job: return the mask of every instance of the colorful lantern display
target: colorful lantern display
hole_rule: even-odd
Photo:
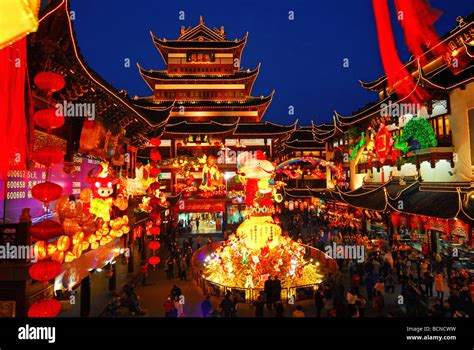
[[[154,270],[156,266],[157,265],[159,264],[161,260],[160,257],[156,256],[153,256],[148,259],[148,263],[153,266]]]
[[[149,231],[151,235],[155,236],[159,234],[160,234],[161,230],[160,227],[156,226],[154,226],[150,228]]]

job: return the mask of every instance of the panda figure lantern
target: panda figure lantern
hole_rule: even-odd
[[[102,218],[105,222],[110,222],[110,214],[111,208],[114,204],[114,200],[113,195],[115,191],[115,186],[118,182],[118,180],[111,172],[107,163],[101,163],[99,173],[95,176],[89,174],[86,181],[93,186],[91,188],[93,194],[93,198],[90,202],[90,207],[89,212],[98,218]]]

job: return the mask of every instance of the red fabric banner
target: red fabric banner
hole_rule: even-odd
[[[388,0],[372,0],[376,22],[379,46],[382,62],[387,78],[389,86],[393,87],[400,98],[406,98],[413,103],[422,103],[430,96],[424,89],[419,86],[415,88],[415,83],[411,75],[403,65],[399,57],[394,39],[388,4]]]
[[[0,51],[0,142],[0,180],[6,180],[9,169],[25,169],[27,153],[27,123],[25,113],[25,85],[27,68],[26,47],[26,37],[9,46]]]

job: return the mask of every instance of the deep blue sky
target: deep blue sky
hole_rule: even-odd
[[[127,89],[131,95],[146,96],[152,93],[138,73],[136,66],[137,61],[146,69],[165,69],[164,62],[152,42],[149,31],[161,38],[176,39],[181,25],[196,26],[201,14],[210,28],[225,26],[228,39],[242,38],[248,30],[249,36],[242,60],[242,67],[254,69],[260,61],[262,66],[253,90],[253,96],[267,95],[275,88],[275,96],[264,118],[278,123],[287,124],[297,116],[301,125],[309,125],[312,119],[317,123],[330,121],[334,110],[346,115],[377,99],[377,95],[361,88],[358,80],[372,81],[383,74],[379,52],[371,0],[282,1],[260,0],[231,1],[203,0],[157,1],[143,0],[71,0],[71,9],[75,11],[76,18],[74,26],[82,54],[90,66],[117,89]],[[456,16],[465,16],[474,10],[473,0],[432,0],[431,5],[444,13],[436,25],[440,36],[457,25]],[[394,23],[401,58],[406,61],[409,57],[398,24]],[[295,116],[288,116],[288,108],[291,104],[295,109]],[[292,21],[288,20],[288,11],[294,11],[296,18]],[[130,58],[131,68],[124,68],[124,58]],[[179,11],[185,11],[185,21],[179,21]],[[349,58],[349,68],[343,68],[343,58]]]

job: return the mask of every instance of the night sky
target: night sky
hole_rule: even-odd
[[[301,125],[331,121],[334,109],[345,116],[377,99],[376,94],[362,89],[358,80],[372,81],[383,74],[379,52],[371,0],[287,1],[256,0],[234,1],[211,0],[207,1],[185,0],[176,1],[124,0],[71,0],[71,9],[75,11],[74,27],[82,54],[91,67],[118,90],[124,89],[129,91],[130,96],[151,96],[151,91],[139,75],[136,65],[137,61],[146,69],[164,69],[165,65],[149,34],[150,29],[157,37],[173,40],[178,37],[181,25],[193,27],[199,23],[199,15],[203,16],[205,24],[212,28],[224,25],[228,39],[242,38],[248,30],[249,36],[242,58],[242,67],[252,69],[262,62],[261,70],[253,89],[253,96],[267,95],[275,88],[275,97],[263,119],[287,125],[297,116]],[[456,17],[460,15],[464,17],[474,10],[473,0],[432,0],[430,5],[444,12],[437,24],[438,33],[442,35],[457,25]],[[393,21],[400,55],[404,62],[410,57],[403,42],[400,26]],[[344,58],[349,58],[349,68],[342,67]],[[179,11],[185,11],[185,21],[179,20]],[[131,68],[124,67],[125,58],[130,58]],[[289,106],[294,106],[295,112],[293,116],[288,115]],[[289,20],[289,11],[294,11],[294,20]]]

